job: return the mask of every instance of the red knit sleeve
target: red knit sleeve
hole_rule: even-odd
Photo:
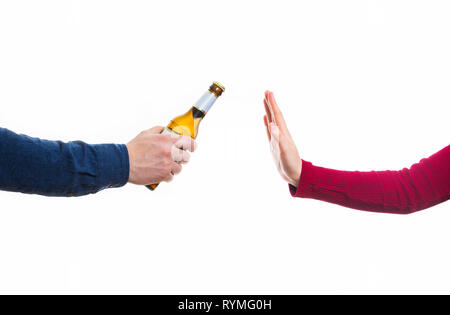
[[[291,194],[296,197],[316,199],[356,209],[370,211],[403,214],[407,214],[424,209],[445,201],[450,198],[450,145],[428,158],[423,159],[409,168],[398,171],[376,171],[366,172],[334,170],[316,166],[309,162],[303,161],[301,176],[297,187],[290,186]]]

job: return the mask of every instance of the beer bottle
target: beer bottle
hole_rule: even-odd
[[[199,125],[202,120],[218,98],[225,90],[224,86],[218,82],[214,81],[207,91],[202,96],[186,113],[171,120],[167,127],[162,132],[162,134],[175,134],[188,136],[194,139],[197,137]],[[152,184],[145,187],[153,191],[159,184]]]

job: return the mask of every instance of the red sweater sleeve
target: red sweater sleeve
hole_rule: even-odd
[[[356,172],[335,170],[316,166],[309,162],[303,161],[301,176],[297,187],[290,185],[291,194],[296,197],[316,199],[355,209],[378,212],[406,214],[424,209],[445,201],[450,198],[450,145],[428,158],[423,159],[418,163],[411,166],[411,168],[398,171],[386,171]]]

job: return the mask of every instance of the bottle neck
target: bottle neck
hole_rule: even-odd
[[[204,93],[202,97],[195,103],[194,107],[195,107],[200,110],[206,114],[210,109],[213,105],[217,99],[217,97],[215,94],[208,90],[208,91]]]

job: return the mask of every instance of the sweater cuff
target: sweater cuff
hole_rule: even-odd
[[[315,178],[314,174],[315,166],[310,162],[302,160],[302,166],[300,178],[297,187],[289,184],[290,193],[293,197],[312,198],[313,194],[313,190]]]
[[[130,168],[128,151],[126,145],[122,144],[99,144],[94,146],[97,157],[98,165],[98,173],[97,184],[100,189],[120,187],[125,185],[128,181]]]

